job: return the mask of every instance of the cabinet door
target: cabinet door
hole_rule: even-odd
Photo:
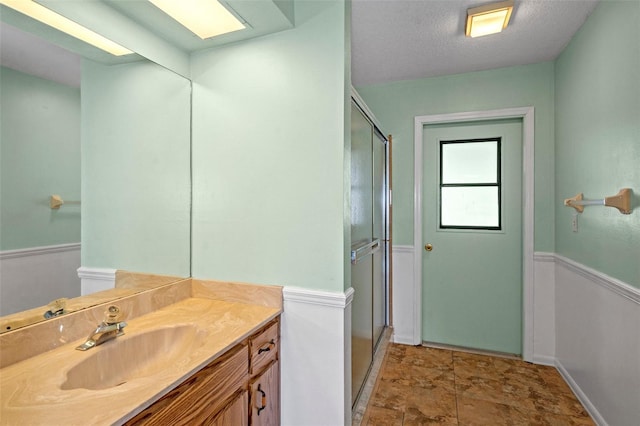
[[[176,426],[180,425],[187,426],[202,424],[206,424],[225,408],[225,402],[240,388],[245,387],[248,380],[248,362],[249,354],[247,345],[238,345],[189,378],[179,386],[171,391],[162,398],[127,422],[126,426],[149,425],[163,426],[168,425]]]
[[[278,361],[274,361],[265,371],[251,382],[251,397],[250,424],[253,426],[278,426],[280,423],[280,394],[279,371],[279,365]]]
[[[226,409],[215,418],[211,426],[243,426],[248,424],[248,412],[247,408],[248,404],[248,393],[245,389],[233,402],[232,401]]]

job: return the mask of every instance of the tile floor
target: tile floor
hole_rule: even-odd
[[[531,364],[519,360],[440,349],[393,344],[389,345],[360,425],[421,425],[435,423],[458,425],[595,425],[555,368]]]

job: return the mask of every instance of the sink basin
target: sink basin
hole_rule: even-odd
[[[171,326],[133,335],[125,335],[112,340],[90,350],[88,357],[71,368],[67,373],[65,382],[61,386],[61,390],[67,390],[83,388],[93,390],[107,389],[121,385],[134,379],[151,376],[178,364],[183,360],[187,361],[192,351],[203,344],[205,334],[192,325]]]

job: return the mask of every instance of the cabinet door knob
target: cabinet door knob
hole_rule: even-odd
[[[433,249],[433,245],[429,243],[424,246],[424,247],[426,251],[431,252]]]

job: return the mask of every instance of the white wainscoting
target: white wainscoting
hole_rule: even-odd
[[[2,296],[0,304],[0,316],[9,314],[40,306],[46,305],[56,299],[63,297],[70,298],[80,296],[80,281],[75,271],[80,265],[80,243],[66,244],[5,251],[0,252],[0,292]]]
[[[562,256],[555,255],[556,317],[556,364],[559,370],[593,418],[599,425],[626,426],[637,426],[640,421],[640,290]]]
[[[533,350],[532,363],[555,366],[555,255],[551,253],[535,252],[534,258],[533,318],[530,322],[533,326]]]
[[[354,292],[352,288],[343,293],[320,291],[286,286],[283,290],[284,309],[281,326],[281,424],[294,426],[319,425],[351,425],[351,304]]]
[[[393,342],[401,344],[414,345],[421,343],[415,339],[416,333],[415,326],[416,322],[416,315],[422,314],[414,310],[420,304],[415,302],[414,279],[414,250],[413,246],[400,245],[394,245],[392,249],[393,297],[392,301],[393,323],[393,334],[392,338]]]
[[[116,273],[117,269],[105,268],[95,268],[82,266],[77,269],[77,274],[81,281],[81,294],[84,295],[91,294],[96,292],[115,288]]]

